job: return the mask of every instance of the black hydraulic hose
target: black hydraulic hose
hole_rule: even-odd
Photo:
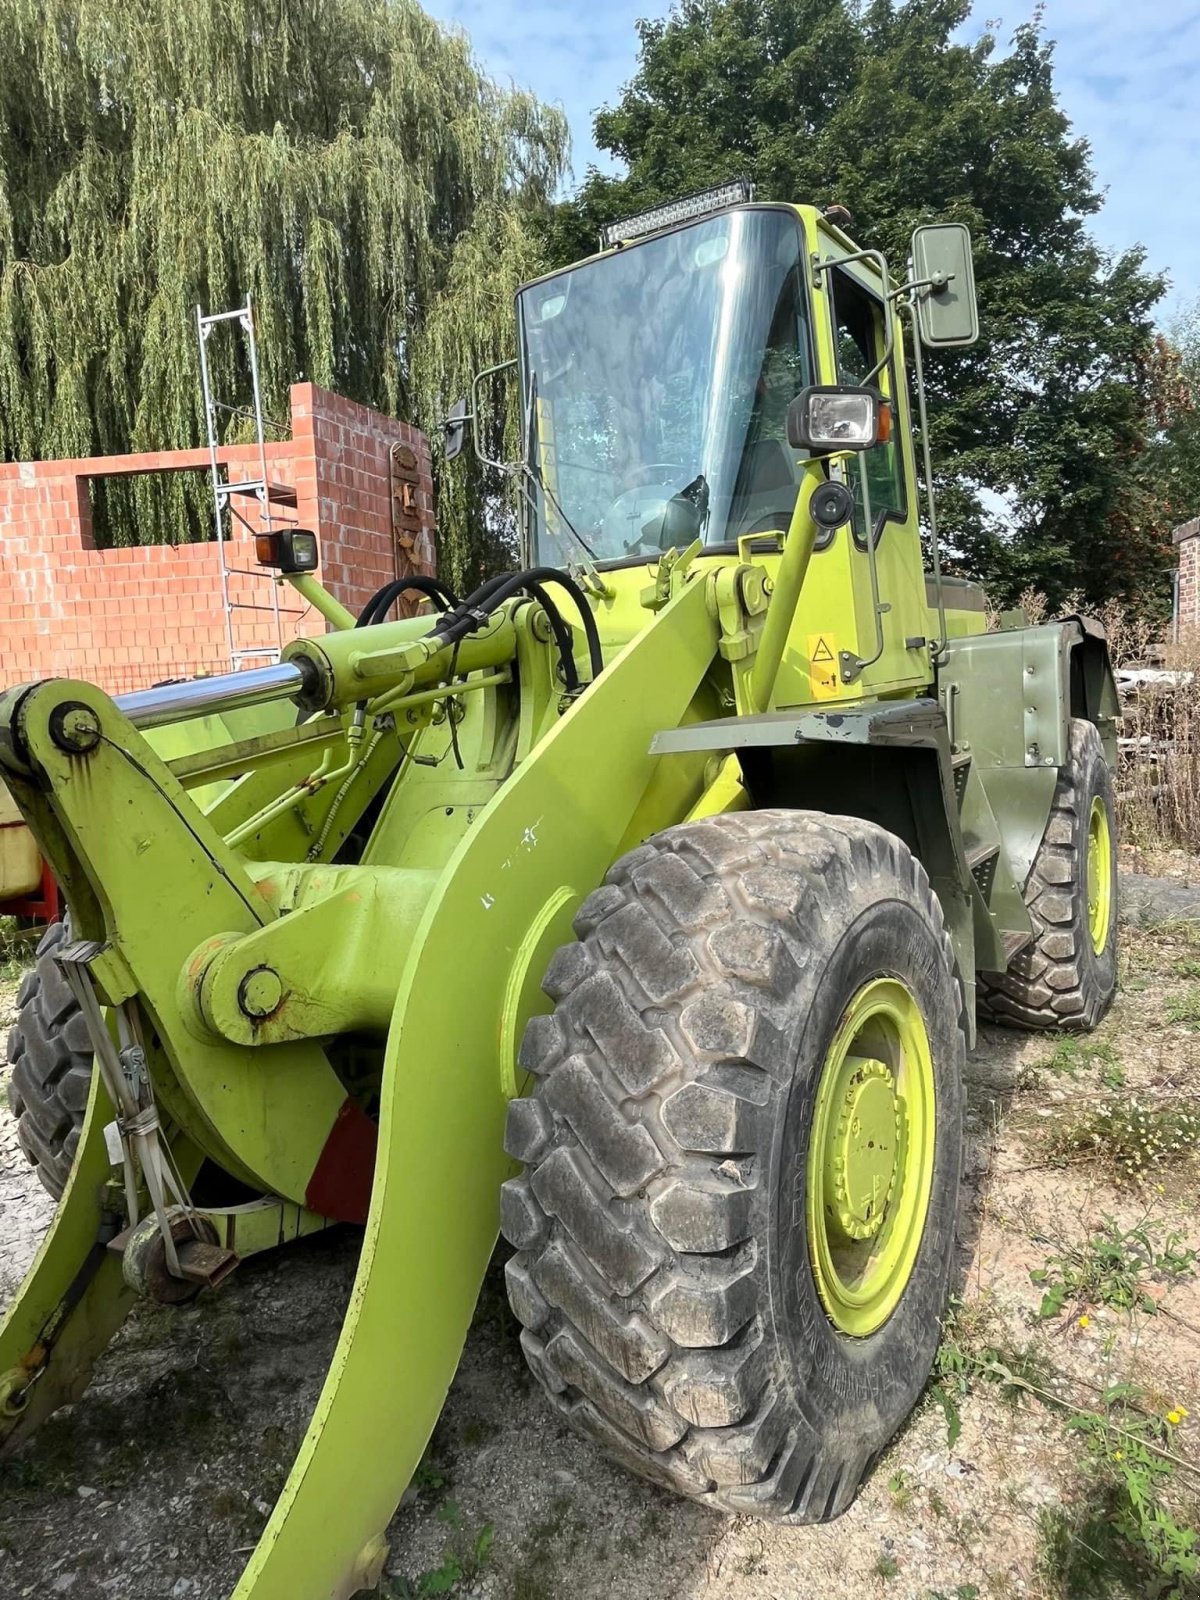
[[[449,626],[453,629],[456,644],[464,635],[457,630],[462,618],[470,618],[474,626],[498,604],[493,598],[502,588],[511,592],[514,579],[542,605],[546,612],[562,665],[564,681],[569,692],[577,692],[581,686],[570,632],[559,610],[541,585],[523,573],[504,572],[490,577],[459,604],[457,617],[446,616],[439,620],[436,631],[443,634]]]
[[[568,693],[574,695],[581,687],[577,666],[574,657],[573,642],[571,632],[557,606],[540,583],[531,580],[526,583],[527,591],[545,610],[558,651],[562,667],[564,682]]]
[[[383,586],[366,602],[356,622],[356,627],[370,626],[381,622],[400,595],[409,590],[423,594],[443,613],[461,604],[456,595],[439,579],[417,575],[404,579],[393,580]]]
[[[542,569],[548,574],[543,578],[543,571],[532,574],[541,580],[557,583],[567,591],[574,603],[579,614],[588,646],[591,674],[593,681],[602,671],[604,665],[599,635],[594,614],[581,587],[570,575],[557,569]]]
[[[453,609],[438,619],[431,634],[450,642],[465,636],[481,624],[506,599],[523,589],[529,592],[531,584],[555,583],[566,589],[578,610],[587,642],[593,680],[603,670],[603,658],[595,618],[579,585],[567,574],[556,568],[540,567],[492,578]]]

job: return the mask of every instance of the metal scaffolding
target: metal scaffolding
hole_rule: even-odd
[[[228,516],[252,526],[236,503],[239,498],[252,497],[257,503],[258,530],[269,534],[272,530],[272,505],[296,506],[295,487],[268,482],[257,350],[251,299],[249,295],[243,308],[208,315],[196,306],[196,324],[213,493],[213,513],[229,659],[234,671],[250,660],[279,661],[283,644],[282,621],[277,583],[263,568],[244,568],[230,564]],[[216,327],[229,324],[245,338],[251,381],[251,409],[216,399],[208,356],[209,341]],[[218,412],[253,416],[259,464],[259,477],[247,480],[231,480],[219,460]],[[273,613],[275,644],[238,647],[233,619],[236,611]],[[269,603],[231,599],[230,576],[247,576],[269,586]]]

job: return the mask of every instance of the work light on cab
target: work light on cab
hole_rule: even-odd
[[[318,542],[315,533],[307,529],[291,528],[256,534],[255,539],[256,558],[259,564],[274,568],[284,574],[295,574],[312,572],[317,568],[319,560]]]
[[[808,386],[790,403],[787,415],[788,444],[815,454],[844,450],[862,451],[887,438],[889,417],[887,409],[877,391],[866,388],[831,386]]]

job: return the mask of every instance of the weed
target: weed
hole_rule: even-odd
[[[1049,1159],[1067,1162],[1080,1156],[1091,1156],[1118,1184],[1139,1182],[1154,1168],[1191,1158],[1200,1140],[1200,1115],[1195,1101],[1177,1096],[1150,1105],[1134,1094],[1125,1097],[1108,1099],[1088,1109],[1079,1117],[1050,1128],[1044,1144]]]
[[[1092,1039],[1076,1035],[1062,1035],[1056,1040],[1050,1055],[1042,1065],[1050,1073],[1075,1079],[1086,1069],[1095,1064],[1110,1068],[1118,1064],[1113,1047],[1107,1041]]]
[[[1043,1318],[1057,1317],[1068,1306],[1075,1312],[1098,1305],[1153,1314],[1158,1305],[1148,1290],[1149,1283],[1173,1282],[1192,1270],[1198,1252],[1182,1246],[1182,1236],[1174,1231],[1163,1237],[1161,1228],[1147,1218],[1125,1230],[1111,1217],[1106,1215],[1086,1241],[1048,1259],[1045,1267],[1030,1271],[1031,1281],[1045,1289],[1038,1314]]]
[[[905,1468],[900,1468],[888,1479],[887,1488],[893,1503],[898,1510],[906,1510],[915,1498],[916,1486],[910,1473]]]
[[[413,1475],[412,1484],[419,1493],[426,1490],[435,1490],[444,1487],[448,1480],[439,1467],[428,1458],[424,1458],[418,1465]]]
[[[1174,1433],[1169,1422],[1133,1409],[1140,1392],[1124,1384],[1106,1392],[1106,1411],[1078,1411],[1068,1417],[1065,1425],[1083,1441],[1082,1467],[1088,1491],[1081,1505],[1045,1509],[1040,1520],[1039,1563],[1043,1575],[1069,1596],[1092,1597],[1138,1593],[1176,1600],[1195,1593],[1195,1582],[1200,1576],[1200,1534],[1179,1522],[1163,1496],[1174,1474],[1174,1463],[1161,1452]]]
[[[432,1597],[451,1593],[463,1577],[462,1567],[454,1556],[450,1554],[437,1568],[426,1571],[413,1580],[402,1577],[395,1579],[385,1579],[377,1592],[382,1600],[428,1600]]]
[[[1179,1521],[1167,1497],[1178,1459],[1171,1447],[1188,1414],[1180,1405],[1161,1415],[1154,1414],[1143,1391],[1135,1383],[1115,1383],[1102,1393],[1102,1410],[1075,1406],[1036,1375],[1027,1356],[1003,1358],[985,1341],[990,1330],[987,1319],[961,1315],[961,1307],[946,1325],[946,1339],[935,1366],[934,1393],[940,1387],[957,1416],[957,1399],[979,1381],[987,1381],[1015,1393],[1028,1392],[1053,1412],[1082,1443],[1081,1466],[1087,1491],[1076,1504],[1043,1509],[1039,1521],[1039,1567],[1048,1587],[1065,1596],[1089,1600],[1124,1600],[1131,1594],[1153,1596],[1157,1600],[1182,1600],[1196,1594],[1200,1570],[1200,1533]],[[1177,1253],[1177,1241],[1168,1240],[1162,1250],[1150,1243],[1150,1254]],[[930,1509],[939,1517],[947,1510],[930,1493]],[[1139,1293],[1136,1277],[1126,1291]]]
[[[411,1580],[405,1577],[383,1580],[375,1592],[380,1600],[430,1600],[434,1597],[453,1593],[460,1583],[473,1581],[487,1562],[494,1540],[494,1530],[490,1524],[484,1524],[471,1539],[457,1538],[453,1548],[445,1552],[439,1566],[427,1570]],[[455,1518],[451,1524],[457,1529],[461,1529],[461,1518],[454,1506]]]
[[[1189,988],[1183,995],[1168,1000],[1166,1011],[1167,1021],[1173,1023],[1200,1024],[1200,987]]]
[[[947,1422],[947,1446],[952,1449],[962,1432],[960,1402],[970,1391],[974,1382],[982,1376],[994,1384],[1001,1397],[1015,1404],[1021,1400],[1030,1384],[1044,1382],[1049,1374],[1045,1360],[1030,1347],[1012,1352],[997,1341],[995,1308],[985,1296],[973,1302],[954,1301],[943,1325],[943,1335],[936,1356],[928,1390],[931,1399],[941,1408]],[[932,1492],[929,1497],[931,1508],[937,1511]]]
[[[874,1564],[873,1570],[876,1576],[886,1581],[891,1579],[899,1574],[899,1565],[895,1558],[888,1554],[881,1554]]]
[[[1200,960],[1188,958],[1177,961],[1173,964],[1173,973],[1181,978],[1200,979]]]

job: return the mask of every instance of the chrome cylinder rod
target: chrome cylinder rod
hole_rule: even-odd
[[[305,675],[301,668],[291,663],[280,664],[207,678],[190,679],[115,697],[115,704],[135,726],[143,729],[211,714],[249,707],[299,695],[305,686]]]

